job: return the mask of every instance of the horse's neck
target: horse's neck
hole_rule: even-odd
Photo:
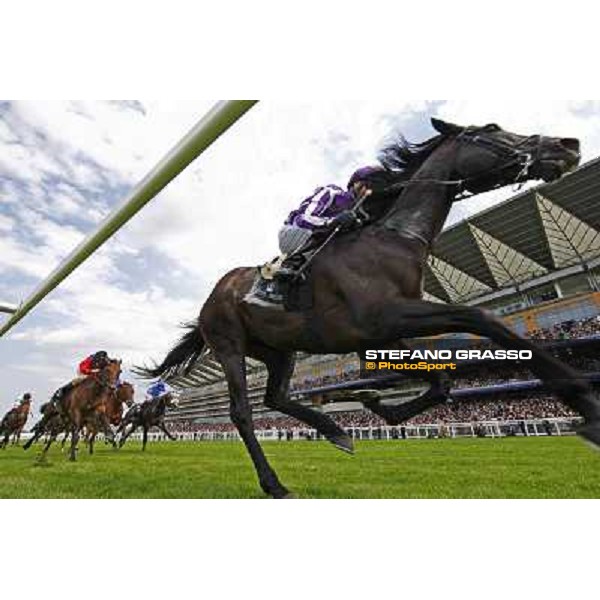
[[[452,205],[453,197],[453,188],[440,182],[446,182],[451,178],[453,161],[447,147],[438,149],[422,166],[415,174],[405,192],[398,198],[390,211],[383,221],[384,227],[394,230],[403,235],[424,241],[430,246],[442,230]]]

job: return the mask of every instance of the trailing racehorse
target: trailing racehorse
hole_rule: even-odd
[[[165,413],[167,408],[175,408],[177,403],[173,395],[170,392],[157,399],[145,401],[144,403],[134,406],[125,416],[116,434],[121,436],[119,442],[119,447],[123,446],[131,434],[133,434],[137,428],[141,427],[143,431],[143,440],[142,451],[146,450],[148,431],[153,427],[158,427],[169,439],[173,440],[177,439],[168,431],[164,422]]]
[[[123,381],[108,397],[105,409],[107,418],[111,426],[117,427],[121,424],[123,415],[123,407],[124,403],[130,409],[134,404],[134,387],[129,383]],[[93,422],[86,424],[87,434],[87,440],[89,447],[89,453],[93,455],[93,448],[96,436],[98,432],[98,424],[95,419]]]
[[[312,308],[296,312],[281,312],[243,302],[255,279],[255,268],[237,268],[220,279],[189,331],[157,367],[140,371],[148,377],[168,377],[188,370],[208,346],[223,368],[230,391],[230,414],[254,462],[262,490],[279,499],[289,495],[270,466],[255,436],[247,390],[245,356],[264,361],[269,374],[264,402],[270,408],[300,419],[343,450],[352,451],[352,440],[327,415],[289,400],[288,394],[296,350],[316,354],[342,354],[356,351],[362,356],[367,349],[402,349],[402,339],[461,332],[487,337],[503,348],[532,351],[531,370],[553,391],[587,421],[579,433],[595,444],[600,444],[600,402],[591,393],[589,384],[579,373],[508,329],[500,320],[479,308],[422,301],[423,277],[431,247],[443,227],[453,203],[466,192],[482,193],[502,186],[534,179],[554,180],[576,167],[581,159],[578,139],[517,135],[492,124],[484,127],[462,127],[434,119],[432,123],[440,135],[420,145],[409,145],[403,138],[384,149],[379,158],[387,173],[387,190],[397,189],[389,208],[376,220],[360,230],[339,237],[321,251],[312,264],[307,285],[311,288]],[[410,409],[369,403],[368,407],[391,423],[401,422],[447,399],[448,383],[439,374],[417,375],[430,383],[431,389],[410,404]]]
[[[31,403],[31,397],[21,401],[19,405],[13,408],[5,415],[0,423],[0,437],[5,436],[0,442],[0,449],[5,449],[8,444],[10,436],[13,435],[13,444],[18,445],[21,433],[26,423],[29,416]]]

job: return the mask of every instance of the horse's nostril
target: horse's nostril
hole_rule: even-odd
[[[572,152],[580,153],[580,143],[578,139],[574,138],[564,138],[560,140],[561,145],[569,150],[574,151]]]

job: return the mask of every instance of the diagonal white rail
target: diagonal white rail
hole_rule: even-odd
[[[59,265],[18,308],[3,305],[3,312],[14,313],[0,328],[0,338],[8,332],[71,273],[162,190],[166,185],[178,175],[222,134],[255,105],[257,101],[247,100],[218,102],[192,129],[147,175],[130,193],[115,211]]]

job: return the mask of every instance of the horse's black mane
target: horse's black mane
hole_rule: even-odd
[[[368,210],[372,221],[377,221],[385,215],[392,204],[405,189],[404,183],[408,181],[433,152],[444,141],[445,136],[439,135],[420,143],[409,142],[401,133],[396,133],[393,138],[389,139],[378,152],[378,162],[384,167],[384,171],[377,171],[365,178],[365,182],[372,191],[372,195],[368,203]]]
[[[438,135],[421,143],[414,143],[410,142],[400,133],[396,133],[393,138],[386,142],[378,153],[378,160],[385,169],[394,173],[398,176],[402,175],[404,179],[409,178],[424,162],[446,137],[442,135]]]

